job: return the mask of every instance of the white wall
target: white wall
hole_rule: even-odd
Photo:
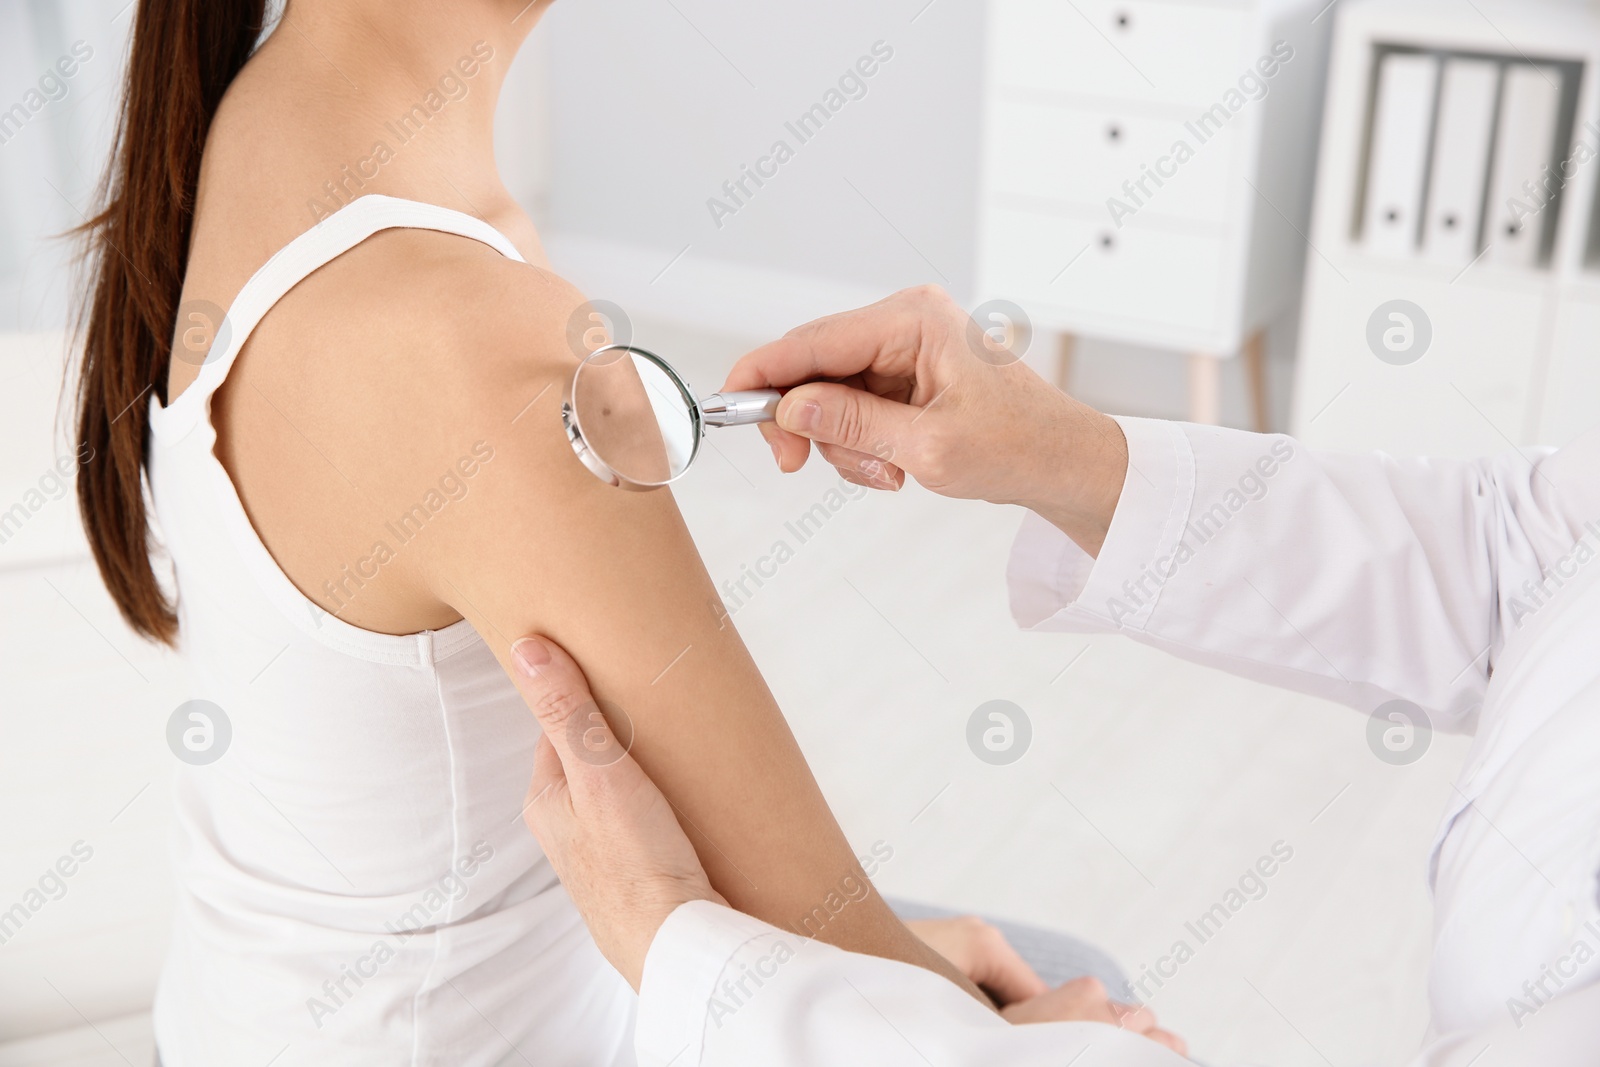
[[[785,269],[885,289],[934,280],[964,293],[972,281],[982,4],[957,0],[901,0],[872,4],[843,0],[773,5],[724,0],[586,0],[556,4],[546,18],[552,46],[555,99],[551,204],[555,228],[676,251],[689,244],[693,256]],[[783,127],[835,87],[838,78],[880,40],[894,51],[860,99],[852,101],[804,146]],[[796,148],[796,157],[718,229],[705,202],[780,139]]]
[[[84,222],[106,153],[125,44],[132,17],[131,8],[113,0],[10,0],[0,8],[0,113],[25,100],[77,41],[92,52],[70,78],[62,79],[60,95],[29,116],[18,131],[6,125],[0,149],[0,330],[52,330],[66,322],[73,242],[53,238]]]

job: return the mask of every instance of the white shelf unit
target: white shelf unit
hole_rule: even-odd
[[[1291,431],[1318,447],[1382,450],[1404,455],[1472,456],[1524,445],[1562,443],[1595,426],[1600,384],[1600,249],[1595,180],[1600,142],[1594,73],[1600,58],[1600,9],[1583,3],[1419,0],[1365,0],[1339,8],[1311,237],[1317,253],[1309,260]],[[1436,239],[1421,218],[1399,247],[1370,237],[1374,215],[1367,211],[1381,65],[1392,54],[1493,62],[1501,69],[1492,129],[1480,172],[1447,162],[1453,121],[1447,113],[1429,123],[1423,198],[1456,181],[1484,191],[1474,239],[1457,245]],[[1431,344],[1414,362],[1380,360],[1366,337],[1377,309],[1398,299],[1420,307],[1431,329]],[[1543,166],[1515,162],[1529,137],[1546,138],[1552,161],[1574,160],[1556,198],[1524,219],[1521,233],[1507,233],[1517,209],[1508,206],[1510,189],[1530,207],[1536,203],[1521,182],[1544,183]],[[1514,78],[1557,105],[1536,122],[1506,109],[1517,108]],[[1436,88],[1425,102],[1436,117],[1440,98]]]
[[[1214,422],[1217,361],[1246,350],[1259,370],[1261,329],[1299,296],[1330,16],[1317,17],[1325,0],[991,0],[988,11],[983,144],[977,242],[979,299],[1007,299],[1024,307],[1038,329],[1063,334],[1063,386],[1074,336],[1094,336],[1185,352],[1193,355],[1192,416]]]

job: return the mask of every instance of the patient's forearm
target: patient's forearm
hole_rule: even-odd
[[[951,962],[928,946],[912,933],[910,938],[915,942],[920,958],[907,961],[940,974],[954,982],[987,1007],[993,1010],[995,1006],[988,996],[954,966]]]
[[[711,736],[713,732],[683,724],[653,739],[640,735],[633,753],[669,798],[714,887],[731,906],[797,935],[858,952],[907,963],[941,974],[989,1008],[994,1005],[969,979],[904,925],[875,890],[827,811],[827,807],[780,712],[762,686],[743,712],[744,730],[764,737],[765,758],[758,764],[744,757],[727,763],[721,744],[697,743],[698,762],[685,753],[669,754],[673,740]],[[723,788],[746,798],[746,803],[707,811],[692,783],[708,779],[723,782]],[[733,836],[711,839],[703,828],[716,824],[732,830]],[[796,857],[809,854],[812,860],[794,867]],[[720,638],[739,644],[731,629]]]
[[[821,907],[790,923],[773,922],[808,938],[812,937],[851,950],[911,964],[936,973],[950,980],[987,1007],[994,1008],[992,1001],[953,964],[910,930],[892,911],[879,893],[873,892],[859,900],[847,903],[833,916]],[[859,869],[847,877],[859,885],[870,885]],[[824,922],[816,923],[812,916],[827,916]],[[713,885],[727,897],[725,890],[713,879]],[[739,895],[735,886],[733,898]]]

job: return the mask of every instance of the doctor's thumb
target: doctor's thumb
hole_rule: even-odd
[[[512,678],[536,718],[566,777],[581,780],[573,783],[581,788],[595,769],[616,762],[613,752],[623,752],[591,691],[580,667],[562,647],[542,636],[526,636],[515,642],[511,650],[516,669]]]
[[[791,389],[780,402],[777,412],[777,424],[785,430],[818,443],[836,445],[885,459],[891,458],[899,448],[902,436],[915,418],[917,409],[857,388],[837,383],[813,382]]]

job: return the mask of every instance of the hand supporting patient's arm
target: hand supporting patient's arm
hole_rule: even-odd
[[[603,954],[638,992],[647,952],[663,922],[680,904],[700,900],[727,904],[715,890],[665,796],[652,783],[597,709],[583,672],[557,644],[530,635],[514,643],[515,681],[544,732],[536,750],[523,818],[540,843]]]
[[[1025,505],[1059,527],[1091,555],[1099,554],[1127,472],[1127,446],[1117,422],[1057,390],[989,338],[940,290],[924,288],[904,291],[874,305],[811,322],[741,358],[723,388],[730,390],[793,386],[779,406],[777,423],[762,426],[782,470],[794,471],[805,463],[811,441],[848,479],[877,489],[898,489],[906,472],[940,495]]]
[[[532,634],[514,643],[515,681],[544,731],[535,756],[524,817],[557,871],[602,952],[637,991],[641,992],[646,961],[664,923],[681,905],[699,900],[723,905],[668,803],[595,709],[597,705],[581,669],[557,644]],[[1051,990],[994,926],[970,916],[910,923],[916,934],[1004,1005],[1001,1017],[1018,1024],[1077,1021],[1106,1023],[1142,1035],[1185,1055],[1184,1040],[1159,1027],[1148,1008],[1114,1002],[1099,979],[1084,976]],[[693,971],[697,963],[678,957],[666,965]]]

